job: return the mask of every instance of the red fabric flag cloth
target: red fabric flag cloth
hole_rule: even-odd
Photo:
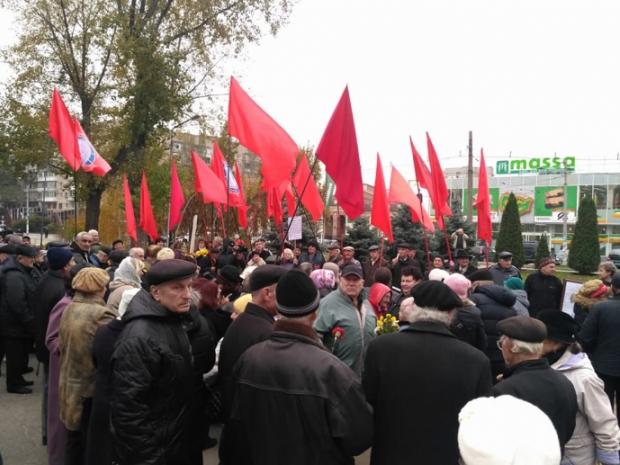
[[[402,203],[409,207],[414,222],[419,222],[428,232],[434,232],[435,228],[429,214],[420,202],[419,198],[414,193],[409,184],[398,170],[392,166],[390,189],[389,190],[389,203]]]
[[[483,151],[481,148],[480,161],[480,167],[479,172],[477,198],[475,204],[477,211],[477,230],[478,238],[485,240],[488,246],[490,246],[492,241],[491,203],[486,166]]]
[[[387,237],[390,241],[393,241],[389,200],[387,195],[384,177],[379,154],[377,153],[375,182],[370,219],[370,223],[385,233]]]
[[[336,185],[336,199],[351,221],[361,215],[364,211],[364,199],[361,170],[356,134],[348,87],[346,87],[329,121],[316,151],[316,157],[325,164],[326,170]]]
[[[174,230],[177,225],[182,219],[183,208],[185,204],[185,198],[181,184],[179,179],[175,160],[172,160],[171,173],[171,183],[169,213],[169,231]]]
[[[434,198],[433,205],[437,216],[443,216],[452,214],[450,207],[448,203],[449,199],[449,194],[445,180],[444,174],[434,147],[428,133],[426,133],[429,162],[433,184],[434,195],[430,198]]]
[[[158,237],[158,233],[156,221],[153,212],[150,196],[146,174],[145,174],[143,170],[142,175],[141,187],[140,204],[140,227],[147,235],[151,241],[155,241]]]
[[[416,174],[416,179],[420,187],[426,189],[430,193],[433,185],[431,173],[429,169],[422,159],[419,153],[415,147],[410,136],[410,146],[412,151],[415,174]]]
[[[123,175],[124,200],[125,206],[125,213],[127,233],[130,238],[134,241],[138,240],[135,218],[134,210],[128,180],[126,175]]]
[[[282,223],[283,214],[282,203],[282,198],[284,194],[283,190],[279,187],[272,187],[267,190],[267,216],[272,217],[276,226],[280,226]]]
[[[213,148],[213,156],[211,162],[211,169],[222,182],[227,189],[227,206],[233,206],[244,205],[244,201],[241,199],[240,194],[239,186],[234,174],[225,159],[217,143],[214,141]]]
[[[58,147],[59,153],[62,155],[73,171],[77,171],[81,165],[80,147],[78,145],[78,141],[75,133],[73,120],[60,95],[57,89],[54,89],[52,99],[49,115],[48,126],[48,134],[55,142]]]
[[[98,153],[90,141],[77,119],[74,119],[74,128],[75,136],[77,139],[82,170],[93,174],[97,176],[103,176],[112,169],[111,168],[107,161]]]
[[[226,204],[226,192],[224,184],[210,168],[207,164],[196,152],[192,150],[191,153],[195,179],[195,191],[201,193],[203,198],[204,203],[215,203]]]
[[[261,171],[266,189],[279,186],[282,182],[290,179],[296,163],[296,158],[299,150],[297,145],[285,130],[258,105],[250,97],[241,87],[234,77],[231,77],[228,118],[228,133],[238,139],[241,144],[260,157],[262,161]]]
[[[313,221],[318,221],[321,217],[325,207],[318,188],[314,179],[311,173],[307,158],[303,153],[293,178],[293,184],[297,192],[297,196],[301,196],[301,202],[310,214]]]
[[[234,168],[236,181],[239,188],[239,192],[240,204],[237,208],[238,223],[241,228],[247,228],[247,214],[248,206],[246,205],[242,180],[239,168],[237,163],[235,162]]]

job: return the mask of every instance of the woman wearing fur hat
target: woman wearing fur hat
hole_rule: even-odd
[[[605,465],[620,464],[618,452],[620,448],[620,430],[604,389],[604,383],[596,374],[588,357],[576,341],[577,323],[566,313],[549,310],[539,312],[538,317],[547,326],[547,336],[543,344],[543,352],[554,370],[560,372],[570,380],[577,394],[578,409],[575,428],[571,438],[565,445],[563,463],[569,463],[573,465],[593,465],[600,462]]]
[[[607,300],[610,294],[610,289],[605,285],[601,279],[595,279],[584,282],[581,287],[571,298],[571,300],[574,304],[574,312],[575,320],[579,325],[583,324],[592,306],[597,303]]]

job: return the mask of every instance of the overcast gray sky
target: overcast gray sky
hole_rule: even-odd
[[[516,157],[576,155],[578,169],[616,170],[620,139],[620,2],[616,0],[512,0],[401,0],[299,0],[288,23],[276,37],[265,37],[259,45],[248,48],[245,59],[227,63],[226,70],[236,76],[248,93],[284,127],[299,144],[316,146],[344,86],[349,84],[365,181],[373,182],[376,151],[381,154],[386,171],[392,161],[409,178],[413,173],[407,136],[411,135],[422,154],[426,156],[425,131],[429,131],[444,166],[463,166],[466,162],[468,130],[473,130],[475,152],[484,147],[488,165],[511,154]],[[11,41],[10,17],[0,16],[0,43]]]

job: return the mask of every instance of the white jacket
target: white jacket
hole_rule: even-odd
[[[596,374],[588,357],[585,353],[572,354],[568,349],[557,362],[553,364],[552,368],[562,373],[571,381],[577,394],[578,410],[575,429],[571,438],[565,446],[562,465],[594,465],[599,461],[605,464],[616,464],[620,463],[618,452],[620,448],[620,430],[608,398],[604,390],[604,383]]]

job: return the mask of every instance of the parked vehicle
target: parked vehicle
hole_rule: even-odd
[[[523,249],[524,263],[533,263],[535,260],[536,252],[538,245],[538,241],[523,241]]]
[[[620,267],[620,249],[612,249],[609,254],[607,258],[608,260],[613,262],[616,267]]]

